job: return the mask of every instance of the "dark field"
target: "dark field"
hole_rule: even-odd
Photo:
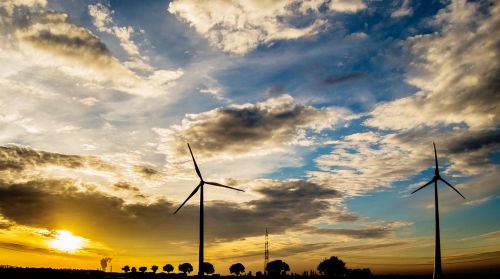
[[[191,278],[195,279],[199,276],[188,276],[182,273],[173,273],[169,274],[163,273],[127,273],[105,272],[93,270],[78,270],[60,269],[38,268],[26,268],[9,267],[5,268],[0,268],[0,279],[33,279],[37,278],[58,279],[89,279],[93,278],[104,279],[126,279],[130,278],[145,279],[151,279],[155,278],[162,279],[186,279]],[[290,275],[283,275],[279,277],[261,276],[249,276],[245,275],[239,276],[221,276],[216,274],[205,277],[232,279],[240,278],[243,279],[257,278],[268,279],[284,278],[295,279],[303,278],[326,279],[329,277],[319,275],[315,276],[304,276],[292,274]],[[394,278],[421,279],[430,279],[433,275],[381,275],[336,277],[338,278],[371,278],[390,279]],[[468,274],[447,274],[443,278],[468,278],[472,279],[481,278],[487,279],[500,278],[500,273],[470,273]]]

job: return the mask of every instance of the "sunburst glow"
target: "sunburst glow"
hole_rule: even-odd
[[[73,253],[82,248],[86,241],[83,237],[75,236],[70,232],[66,230],[58,230],[57,229],[56,234],[54,239],[48,241],[49,246],[56,249],[66,252],[71,253]]]

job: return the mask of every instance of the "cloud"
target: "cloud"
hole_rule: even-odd
[[[98,4],[88,6],[89,14],[91,15],[93,23],[100,32],[104,32],[115,36],[119,40],[122,47],[129,55],[134,56],[139,56],[139,51],[138,46],[131,39],[131,37],[135,31],[133,27],[129,26],[125,27],[119,27],[115,25],[111,16],[113,12],[109,10],[109,8],[104,5],[100,3],[96,3]]]
[[[410,1],[408,0],[403,0],[403,1],[400,7],[392,12],[391,15],[391,17],[396,18],[398,18],[406,16],[410,16],[413,14],[413,10],[411,6],[410,5]]]
[[[367,8],[365,7],[367,7],[363,0],[331,0],[328,6],[330,11],[334,12],[351,13],[355,13]]]
[[[186,150],[185,142],[189,142],[199,155],[204,157],[223,156],[253,155],[257,153],[269,153],[274,150],[278,150],[287,145],[309,145],[314,141],[305,134],[309,131],[317,133],[325,129],[331,129],[337,124],[350,118],[349,112],[343,109],[332,108],[318,109],[308,105],[297,104],[291,96],[287,95],[282,96],[254,104],[234,105],[227,108],[220,108],[197,114],[188,114],[181,125],[175,125],[166,130],[162,130],[164,148],[173,159],[178,154],[185,154]]]
[[[81,258],[85,258],[88,256],[76,255],[70,253],[66,253],[58,252],[53,249],[44,248],[42,247],[38,247],[34,245],[29,245],[20,243],[16,243],[0,241],[0,248],[14,251],[15,252],[27,252],[47,255],[48,254],[52,254],[67,257]]]
[[[314,234],[339,235],[345,236],[356,239],[367,239],[372,238],[377,239],[386,238],[389,236],[397,229],[411,225],[413,223],[401,222],[389,222],[386,224],[381,225],[379,224],[366,226],[360,229],[354,229],[332,228],[311,228],[307,233]]]
[[[485,240],[492,240],[499,239],[500,237],[500,231],[496,230],[498,231],[492,231],[487,233],[465,237],[458,240],[461,241],[469,241],[478,239]]]
[[[424,152],[430,146],[430,142],[434,141],[438,144],[440,161],[449,162],[450,164],[446,170],[448,174],[467,176],[488,173],[496,169],[488,154],[500,149],[500,142],[498,139],[500,134],[500,130],[488,129],[484,129],[478,130],[465,128],[461,129],[443,130],[438,127],[431,129],[426,129],[418,128],[400,132],[391,136],[393,142],[408,150],[412,149],[418,152],[417,150]]]
[[[432,153],[426,156],[411,149],[408,150],[395,143],[390,136],[382,136],[373,132],[364,132],[350,135],[335,143],[331,154],[321,155],[315,161],[321,170],[308,172],[309,179],[322,185],[331,185],[346,195],[351,196],[361,195],[372,191],[379,188],[389,188],[394,181],[406,179],[417,171],[426,167],[426,159],[432,159]]]
[[[316,229],[311,231],[311,233],[318,234],[326,234],[339,235],[348,236],[352,238],[384,238],[388,236],[389,235],[389,231],[387,229],[383,228],[375,228],[373,229]]]
[[[332,142],[332,154],[319,156],[316,161],[320,170],[308,172],[311,181],[323,185],[327,184],[336,186],[338,190],[347,195],[361,195],[378,189],[390,187],[394,182],[405,180],[432,166],[432,142],[436,141],[441,168],[447,175],[454,176],[491,175],[496,171],[496,167],[490,155],[500,149],[498,119],[500,104],[498,76],[500,68],[498,63],[500,36],[498,27],[500,6],[486,3],[472,3],[464,1],[453,1],[428,22],[438,30],[434,33],[411,37],[405,43],[413,58],[408,67],[407,82],[420,89],[416,94],[403,98],[375,105],[372,111],[368,113],[363,123],[367,131],[346,136],[341,140]],[[478,200],[486,198],[482,195]]]
[[[291,0],[269,1],[228,1],[224,0],[204,2],[189,0],[177,0],[169,4],[168,11],[191,25],[198,33],[207,38],[212,46],[227,52],[238,54],[245,54],[253,50],[262,44],[269,44],[275,41],[284,40],[292,40],[312,36],[318,33],[327,26],[327,21],[321,9],[323,7],[330,12],[349,13],[354,13],[367,7],[361,0],[351,1],[338,0],[332,1],[301,1]],[[298,16],[308,16],[311,20],[306,24],[301,26],[294,24],[293,19]]]
[[[134,171],[141,175],[143,177],[149,179],[156,177],[159,173],[159,171],[151,167],[147,166],[135,166],[134,169]]]
[[[409,243],[401,241],[400,241],[397,242],[387,243],[363,244],[361,245],[353,245],[349,246],[337,247],[336,246],[335,251],[369,251],[381,249],[389,247],[394,247],[403,246]]]
[[[448,181],[457,176],[488,175],[494,174],[497,168],[488,155],[500,147],[498,140],[491,131],[479,131],[475,133],[464,129],[460,131],[456,130],[444,131],[433,129],[414,129],[397,133],[382,134],[373,132],[358,133],[347,136],[332,144],[332,150],[330,154],[322,155],[315,160],[319,168],[319,171],[308,171],[309,180],[322,185],[331,185],[346,195],[356,196],[365,194],[378,189],[390,188],[395,181],[404,181],[425,170],[434,167],[432,141],[436,142],[438,156],[441,172],[449,176]]]
[[[128,238],[140,238],[147,242],[167,239],[171,242],[192,241],[196,235],[189,233],[195,230],[198,216],[198,206],[189,203],[176,215],[171,214],[178,205],[162,199],[152,203],[127,203],[122,199],[89,189],[85,190],[74,185],[75,181],[70,179],[35,179],[23,183],[0,182],[0,213],[6,218],[22,225],[52,229],[58,229],[62,223],[68,231],[98,241],[119,245],[119,239]],[[229,202],[215,201],[206,203],[206,236],[208,240],[235,239],[260,235],[263,227],[272,227],[274,232],[279,233],[307,223],[323,215],[331,210],[328,200],[340,197],[337,191],[299,180],[291,181],[260,181],[261,187],[254,190],[261,198],[238,204]],[[297,211],[297,204],[301,205],[302,210]],[[146,228],[156,227],[151,231]]]
[[[3,19],[0,23],[0,31],[3,35],[0,39],[0,60],[3,65],[15,65],[15,67],[0,66],[0,78],[8,78],[4,81],[9,88],[13,85],[13,77],[17,74],[29,72],[44,72],[46,77],[53,73],[53,78],[59,80],[63,76],[68,79],[76,79],[87,87],[98,87],[115,90],[129,94],[152,97],[165,94],[165,90],[173,86],[183,73],[182,69],[172,70],[158,70],[153,67],[136,72],[128,68],[115,57],[101,40],[86,28],[73,24],[67,13],[47,10],[43,1],[35,2],[26,1],[22,3],[9,1],[0,5],[0,13]],[[117,27],[112,29],[126,50],[135,54],[136,50],[130,39],[131,29]],[[134,65],[138,65],[139,61],[135,61]]]
[[[123,76],[131,74],[114,59],[107,47],[95,36],[84,28],[71,23],[67,14],[53,11],[48,11],[39,5],[33,7],[29,7],[24,5],[19,6],[15,5],[15,9],[10,12],[5,8],[1,10],[4,18],[0,26],[3,32],[7,32],[10,39],[9,43],[4,41],[2,46],[6,49],[17,49],[28,55],[28,51],[38,51],[56,58],[65,59],[96,70],[100,68],[104,68],[115,73]],[[40,62],[38,59],[33,62]]]
[[[414,128],[419,126],[453,125],[464,124],[473,129],[496,129],[500,112],[500,96],[498,92],[500,85],[498,78],[500,71],[500,67],[498,63],[500,51],[498,47],[500,35],[498,24],[500,17],[500,5],[483,2],[474,3],[460,0],[452,2],[438,13],[432,22],[436,26],[443,26],[436,32],[425,35],[419,35],[409,38],[406,43],[408,48],[413,56],[413,61],[410,66],[407,82],[421,89],[417,94],[397,100],[377,105],[371,113],[372,117],[364,121],[366,125],[382,129],[390,129],[401,130]]]
[[[48,152],[35,150],[29,147],[17,145],[11,145],[9,146],[0,146],[0,171],[6,170],[17,171],[22,171],[38,167],[50,166],[50,165],[66,167],[67,168],[91,168],[110,171],[115,170],[112,166],[101,160],[96,157],[90,156],[68,155]]]
[[[366,76],[366,74],[361,72],[352,72],[352,73],[333,75],[332,75],[323,79],[322,83],[325,85],[331,85],[362,78]]]
[[[126,182],[121,181],[121,182],[116,183],[112,186],[116,189],[119,190],[131,191],[132,192],[140,193],[140,189],[139,188],[132,185]]]
[[[440,202],[439,204],[440,210],[444,212],[459,208],[466,206],[469,207],[480,206],[487,202],[493,201],[499,197],[498,192],[500,188],[500,184],[499,182],[500,176],[499,172],[500,168],[496,167],[490,171],[459,184],[455,183],[448,177],[445,179],[454,185],[467,199],[462,199],[458,194],[443,183],[438,185],[444,190],[440,194]],[[433,201],[428,200],[422,207],[433,209]]]

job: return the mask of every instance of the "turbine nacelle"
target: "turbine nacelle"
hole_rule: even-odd
[[[244,190],[239,189],[235,188],[215,182],[205,181],[202,176],[201,172],[197,164],[193,154],[190,146],[188,142],[188,147],[194,164],[195,170],[200,180],[200,181],[198,185],[187,198],[179,207],[174,213],[175,214],[180,210],[189,199],[197,193],[200,188],[207,184],[214,186],[226,188],[238,191],[244,192]]]
[[[434,147],[435,159],[435,174],[433,178],[428,182],[422,186],[415,190],[410,194],[412,194],[420,190],[433,183],[437,183],[438,180],[440,180],[450,187],[451,188],[456,192],[463,198],[465,199],[465,197],[453,186],[443,178],[441,177],[439,173],[439,169],[437,155],[436,147],[434,141],[433,143]]]

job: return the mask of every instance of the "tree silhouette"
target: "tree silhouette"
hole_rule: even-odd
[[[141,273],[145,273],[147,269],[147,267],[143,266],[139,268],[139,270]]]
[[[229,269],[230,273],[235,274],[237,276],[238,276],[245,271],[245,267],[241,263],[238,263],[231,265]]]
[[[132,267],[131,270],[132,273],[136,273],[137,271],[136,267]]]
[[[151,267],[151,271],[152,269],[153,273],[156,273],[157,269],[158,271],[158,266],[154,265]]]
[[[344,276],[347,272],[347,270],[343,261],[338,258],[334,256],[333,256],[329,258],[331,259],[326,259],[321,262],[318,266],[318,271],[328,277],[337,277]]]
[[[207,274],[213,274],[215,272],[214,267],[211,263],[207,262],[204,262],[203,265],[203,272]]]
[[[127,265],[123,267],[122,270],[126,273],[128,273],[130,271],[130,267]]]
[[[278,276],[281,274],[286,274],[286,272],[290,270],[289,265],[281,260],[276,260],[268,263],[266,267],[267,272],[272,276]]]
[[[189,273],[193,271],[193,268],[191,264],[189,263],[183,263],[178,266],[179,271],[180,271],[186,274],[187,273]]]
[[[166,264],[166,265],[162,267],[164,268],[162,268],[164,272],[170,273],[171,272],[175,269],[174,268],[171,264]]]

